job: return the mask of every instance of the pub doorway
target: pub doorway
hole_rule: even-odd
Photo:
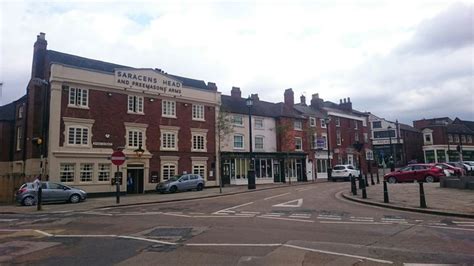
[[[127,177],[126,181],[127,187],[127,194],[139,194],[144,193],[144,166],[142,165],[127,165]]]

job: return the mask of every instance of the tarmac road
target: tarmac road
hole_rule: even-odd
[[[163,265],[371,265],[414,263],[474,263],[474,220],[406,212],[363,205],[341,199],[339,191],[348,190],[348,183],[335,183],[329,182],[294,186],[214,198],[147,205],[111,208],[80,212],[67,212],[40,216],[24,214],[3,215],[0,219],[0,263],[22,263],[44,265],[107,265],[111,264],[134,265],[158,264]]]

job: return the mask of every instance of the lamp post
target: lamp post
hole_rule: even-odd
[[[327,131],[327,135],[326,139],[327,143],[327,154],[328,158],[327,171],[327,179],[329,182],[332,178],[331,171],[332,173],[332,166],[330,156],[330,146],[329,129],[329,124],[330,120],[329,116],[326,116],[324,119]]]
[[[136,149],[134,151],[139,158],[142,156],[145,151],[142,149],[142,145],[138,145],[140,146]]]
[[[248,189],[254,189],[256,188],[255,179],[255,171],[254,167],[255,167],[253,158],[252,129],[251,113],[251,109],[253,105],[253,101],[251,97],[249,96],[246,100],[246,104],[248,108],[249,128],[249,168],[247,177],[248,179]]]
[[[366,189],[367,181],[363,178],[362,173],[361,154],[362,149],[364,145],[364,143],[361,143],[358,141],[352,145],[357,150],[358,154],[359,168],[359,180],[361,180],[363,184],[358,186],[361,187],[362,191],[363,195],[362,193],[363,198],[367,198]]]
[[[389,138],[390,154],[390,158],[389,160],[391,172],[395,171],[394,164],[393,151],[392,144],[391,131],[392,127],[390,125],[386,128],[388,129]]]

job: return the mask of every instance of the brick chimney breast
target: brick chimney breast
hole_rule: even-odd
[[[324,99],[319,98],[319,93],[315,93],[317,94],[312,94],[311,104],[310,102],[311,107],[315,109],[319,109],[322,108]]]
[[[285,106],[292,108],[293,108],[294,104],[294,93],[292,89],[293,88],[288,88],[290,89],[286,89],[284,93],[284,102]]]
[[[300,102],[301,104],[306,106],[306,97],[303,95],[301,95],[300,98]]]
[[[231,93],[231,97],[240,99],[241,97],[241,91],[239,87],[232,87]]]
[[[259,101],[259,97],[258,94],[251,94],[251,99],[254,101]]]
[[[212,90],[215,91],[217,91],[218,87],[217,89],[216,83],[212,82],[208,82],[207,87]]]

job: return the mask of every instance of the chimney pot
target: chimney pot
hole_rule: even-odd
[[[342,99],[340,99],[340,104],[342,104]]]
[[[343,101],[344,105],[346,102],[346,98],[344,98]]]
[[[346,98],[348,99],[348,103],[351,103],[350,98],[351,97]]]
[[[304,105],[306,105],[306,99],[304,95],[301,95],[300,98],[300,103]]]

